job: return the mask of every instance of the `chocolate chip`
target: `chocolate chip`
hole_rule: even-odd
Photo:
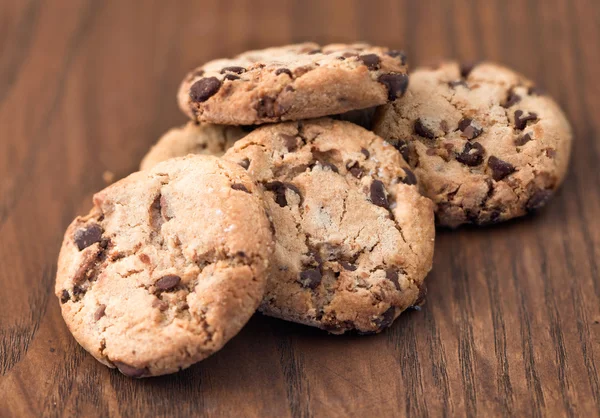
[[[136,368],[127,364],[117,361],[112,361],[113,363],[118,369],[121,373],[129,377],[138,378],[143,376],[149,372],[147,368]]]
[[[405,175],[404,179],[402,180],[404,184],[411,185],[416,185],[417,183],[417,179],[415,175],[411,170],[407,168],[403,168]]]
[[[299,280],[302,286],[307,288],[314,289],[318,287],[322,279],[322,275],[318,269],[308,269],[301,272]]]
[[[388,208],[389,204],[386,194],[385,188],[383,183],[379,180],[375,180],[371,183],[370,190],[370,196],[372,203],[376,205],[381,207]]]
[[[320,49],[316,49],[312,50],[306,53],[309,55],[318,54],[316,53],[320,53],[323,51]]]
[[[345,270],[351,271],[355,271],[357,270],[357,266],[348,262],[344,261],[341,261],[340,264]]]
[[[514,143],[518,146],[521,146],[532,140],[531,134],[529,133],[527,133],[515,139]]]
[[[530,113],[526,116],[522,116],[525,114],[522,110],[516,110],[514,114],[515,123],[515,127],[520,130],[523,130],[526,126],[528,121],[533,121],[537,120],[537,114],[533,112],[528,112]]]
[[[233,74],[226,74],[224,77],[225,80],[228,80],[233,81],[241,78],[237,75]]]
[[[225,67],[219,72],[222,74],[227,73],[225,72],[230,72],[238,74],[244,73],[247,70],[243,67],[239,66],[228,66],[230,67]]]
[[[143,253],[142,252],[139,256],[140,261],[145,264],[150,264],[151,260],[149,256],[147,254]]]
[[[479,63],[473,62],[469,62],[471,63],[463,63],[460,67],[460,71],[461,77],[466,78],[469,76],[469,75],[478,64]]]
[[[515,167],[511,164],[498,158],[494,156],[490,156],[488,160],[488,166],[492,172],[492,177],[495,181],[499,181],[503,179],[515,171]]]
[[[395,315],[395,307],[391,307],[383,313],[379,318],[375,320],[377,327],[381,330],[388,327],[393,323]]]
[[[61,304],[63,304],[70,300],[70,296],[68,291],[65,289],[63,289],[61,295],[60,300]]]
[[[483,131],[483,129],[478,127],[474,125],[472,119],[468,118],[462,118],[458,125],[459,128],[462,132],[461,136],[469,140],[471,140],[479,136]]]
[[[522,97],[516,94],[511,90],[507,98],[506,102],[502,105],[504,108],[508,108],[514,105],[519,102],[520,102],[521,98]]]
[[[279,136],[282,140],[289,152],[294,152],[297,148],[297,138],[295,135],[279,134]]]
[[[290,189],[295,193],[301,198],[302,198],[301,194],[298,188],[292,184],[288,183],[283,183],[279,181],[275,181],[265,184],[266,190],[273,192],[275,196],[275,200],[277,204],[281,207],[285,207],[288,203],[286,197],[286,189]]]
[[[95,223],[91,223],[83,228],[75,231],[73,238],[75,243],[80,251],[88,247],[93,244],[101,241],[103,231],[100,225]]]
[[[398,269],[396,268],[391,268],[386,270],[386,279],[391,281],[395,286],[397,290],[400,290],[399,275]]]
[[[468,85],[465,80],[455,80],[457,81],[452,81],[448,82],[449,87],[454,88],[455,88],[458,86],[462,86],[466,88],[468,88]]]
[[[397,50],[391,50],[386,53],[386,54],[394,58],[399,58],[401,62],[402,66],[406,64],[406,56],[404,52],[405,51]]]
[[[212,96],[217,93],[221,86],[221,82],[215,77],[210,77],[206,78],[203,78],[197,81],[191,86],[190,91],[190,97],[193,102],[203,102],[207,100]]]
[[[235,183],[231,185],[231,188],[235,190],[242,191],[248,193],[250,193],[250,191],[246,188],[244,184],[239,183]]]
[[[445,133],[448,133],[449,129],[449,126],[447,121],[446,120],[442,120],[439,125],[441,130]]]
[[[323,168],[327,168],[336,173],[339,173],[339,171],[337,167],[333,164],[328,162],[322,161],[318,161],[318,162]]]
[[[365,54],[363,55],[359,55],[358,58],[360,60],[366,65],[369,70],[376,70],[379,68],[380,60],[379,56],[375,54]]]
[[[293,74],[296,78],[299,77],[300,77],[313,69],[314,68],[310,65],[304,65],[306,66],[296,67],[298,68],[294,69]],[[292,86],[287,86],[290,87]]]
[[[155,286],[159,289],[165,291],[171,290],[177,286],[180,283],[181,279],[179,276],[175,275],[165,275],[159,279],[155,282]]]
[[[73,289],[72,293],[74,297],[79,297],[85,295],[87,289],[79,285],[75,285],[73,288]]]
[[[293,75],[291,71],[287,68],[279,68],[275,71],[275,75],[286,74],[291,78],[293,78]]]
[[[404,160],[408,162],[410,154],[410,152],[407,141],[399,140],[394,145],[394,146],[401,154],[404,159]]]
[[[425,126],[423,122],[419,117],[414,123],[414,132],[418,135],[427,138],[432,139],[436,138],[434,132]]]
[[[406,74],[383,74],[378,77],[378,82],[379,82],[385,85],[388,91],[388,100],[391,101],[403,96],[408,86],[409,79]]]
[[[543,207],[549,201],[553,194],[553,191],[549,189],[537,189],[531,196],[528,200],[526,204],[526,210],[530,212],[537,210]]]
[[[97,321],[102,318],[105,314],[106,305],[102,304],[97,308],[97,309],[94,314],[94,320]]]
[[[353,162],[355,163],[349,163],[345,166],[350,173],[351,174],[358,179],[363,177],[363,170],[357,162]],[[347,166],[350,165],[350,167]]]
[[[240,166],[247,170],[248,169],[250,164],[250,160],[247,158],[245,158],[237,164],[241,165]]]
[[[553,148],[546,148],[545,151],[545,153],[548,158],[552,158],[552,159],[556,157],[556,150]]]
[[[199,77],[203,75],[204,75],[205,71],[203,69],[199,69],[195,71],[194,71],[192,75],[194,76],[192,77]]]
[[[471,142],[467,142],[462,152],[456,156],[456,160],[468,166],[477,166],[483,162],[483,158],[485,151],[483,147],[480,143],[476,142],[472,143]]]

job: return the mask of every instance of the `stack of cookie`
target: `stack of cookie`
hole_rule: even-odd
[[[257,309],[265,314],[313,326],[338,334],[348,331],[375,333],[389,326],[407,308],[420,306],[425,296],[424,280],[432,265],[435,224],[454,227],[464,223],[487,224],[519,216],[544,205],[564,177],[572,141],[569,125],[558,106],[521,76],[491,63],[468,68],[452,63],[413,72],[409,86],[404,53],[364,44],[320,46],[307,43],[244,53],[234,59],[215,60],[191,72],[182,83],[178,97],[180,108],[192,119],[186,126],[169,131],[142,161],[141,170],[95,194],[92,212],[74,220],[67,230],[59,258],[56,289],[66,323],[78,342],[101,362],[135,378],[179,371],[217,351],[242,328]]]

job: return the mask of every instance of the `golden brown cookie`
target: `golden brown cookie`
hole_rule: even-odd
[[[360,332],[377,332],[390,325],[402,311],[421,302],[424,295],[424,279],[431,268],[434,239],[433,203],[418,193],[415,176],[403,160],[399,152],[373,133],[348,122],[321,119],[263,126],[246,136],[227,151],[223,158],[237,163],[244,167],[263,188],[276,239],[276,243],[266,291],[260,310],[266,314],[322,328],[334,333],[356,330]]]

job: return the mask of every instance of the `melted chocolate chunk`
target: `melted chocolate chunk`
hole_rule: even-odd
[[[498,158],[494,156],[490,156],[488,160],[488,166],[492,172],[492,177],[495,181],[499,181],[503,179],[515,171],[515,167],[511,164]]]
[[[480,143],[476,142],[467,142],[462,152],[456,156],[456,160],[468,166],[475,166],[479,165],[483,162],[483,158],[485,151],[483,147]]]
[[[509,94],[506,101],[503,105],[504,108],[508,108],[514,105],[519,102],[520,102],[521,98],[520,96],[516,94],[511,90],[509,93]]]
[[[248,169],[250,164],[250,160],[247,158],[245,158],[237,164],[241,165],[240,166],[247,170]]]
[[[317,269],[308,269],[301,272],[299,280],[302,286],[307,288],[314,289],[318,287],[321,282],[322,278],[321,272]]]
[[[242,191],[248,193],[250,193],[250,191],[248,190],[244,184],[239,183],[235,183],[231,185],[231,188],[235,190]]]
[[[518,146],[522,146],[526,144],[528,142],[532,140],[531,134],[529,133],[527,133],[515,139],[514,143]]]
[[[75,243],[80,251],[92,245],[93,244],[101,241],[103,231],[100,225],[95,223],[91,223],[83,228],[76,230],[73,237]]]
[[[379,68],[380,60],[379,56],[375,54],[365,54],[363,55],[359,55],[358,58],[360,60],[366,65],[369,70],[376,70]]]
[[[364,173],[358,162],[354,162],[352,163],[348,163],[347,168],[348,171],[355,177],[359,179],[362,178],[362,177]]]
[[[370,190],[370,196],[371,202],[377,206],[388,208],[389,204],[386,194],[385,188],[383,183],[379,180],[375,180],[371,183]]]
[[[457,81],[452,81],[448,82],[449,87],[454,88],[455,88],[458,86],[462,86],[466,88],[468,88],[468,85],[465,80],[455,80]]]
[[[406,54],[403,52],[405,51],[397,50],[391,50],[386,53],[389,56],[400,59],[402,65],[405,65],[406,63]]]
[[[224,80],[228,80],[233,81],[241,78],[237,75],[228,73],[224,76]]]
[[[130,365],[117,361],[113,361],[113,363],[118,369],[121,373],[129,377],[137,378],[141,377],[145,375],[149,372],[147,368],[136,368]]]
[[[549,201],[553,194],[553,191],[549,189],[537,189],[531,196],[528,200],[526,204],[526,210],[529,212],[535,211],[543,207]]]
[[[408,162],[410,154],[409,146],[407,141],[399,140],[394,145],[394,146],[401,154],[404,159],[404,160]]]
[[[414,128],[414,133],[415,133],[420,136],[430,139],[434,139],[435,135],[433,131],[426,127],[423,122],[420,118],[419,118],[415,120],[413,128]]]
[[[265,184],[265,189],[274,193],[275,200],[277,204],[281,207],[285,207],[288,203],[286,197],[286,190],[289,189],[296,193],[302,201],[302,196],[298,188],[292,184],[288,183],[283,183],[279,181],[275,181]]]
[[[355,271],[357,270],[357,266],[351,263],[345,261],[341,261],[340,264],[345,270],[351,271]]]
[[[378,81],[387,87],[388,93],[388,100],[391,101],[403,96],[408,86],[409,77],[405,74],[383,74],[378,77]]]
[[[363,148],[361,148],[361,153],[366,157],[364,158],[368,158],[370,157],[370,153],[367,149]]]
[[[462,118],[458,125],[459,128],[462,132],[462,136],[467,139],[471,140],[481,135],[483,129],[475,126],[471,118]]]
[[[384,329],[388,327],[393,323],[395,315],[395,307],[391,307],[383,313],[380,317],[381,318],[376,319],[375,322],[377,326],[380,330]]]
[[[538,119],[537,114],[533,112],[529,112],[528,116],[524,116],[524,112],[521,110],[516,110],[514,114],[515,126],[517,129],[521,130],[525,129],[526,126],[528,121],[535,121]]]
[[[215,77],[209,77],[207,78],[203,78],[197,81],[191,86],[190,91],[190,97],[192,101],[197,103],[204,102],[217,93],[221,86],[221,82]]]
[[[416,185],[417,183],[417,179],[413,171],[407,168],[403,168],[404,172],[405,172],[405,176],[402,182],[408,185]]]
[[[63,304],[70,300],[70,296],[68,291],[65,289],[63,289],[61,295],[60,300],[61,304]]]
[[[478,64],[479,63],[473,62],[469,62],[471,63],[463,63],[460,67],[460,71],[461,77],[466,78],[469,76],[469,75]]]
[[[399,272],[397,268],[390,268],[386,270],[386,279],[389,280],[393,283],[397,290],[400,290],[399,276]]]
[[[243,67],[239,66],[228,66],[230,67],[225,67],[219,72],[222,74],[227,73],[225,72],[230,72],[238,74],[244,73],[247,70]]]
[[[105,314],[106,305],[102,304],[97,308],[97,309],[94,314],[94,320],[97,321],[102,318]]]
[[[180,283],[181,279],[179,276],[175,275],[165,275],[159,279],[155,282],[155,286],[159,289],[164,291],[168,291],[173,289],[174,288]]]
[[[279,68],[275,71],[275,75],[286,74],[291,78],[293,78],[293,75],[291,71],[287,68]]]

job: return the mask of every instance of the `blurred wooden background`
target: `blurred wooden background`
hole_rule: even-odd
[[[318,1],[296,0],[196,1],[0,0],[0,416],[246,416],[250,417],[411,416],[600,416],[600,321],[600,2],[593,0]],[[102,175],[107,169],[120,177],[134,171],[149,146],[167,129],[185,121],[175,104],[176,87],[187,70],[207,60],[256,48],[307,40],[323,42],[363,40],[406,50],[413,67],[439,58],[490,59],[505,63],[534,79],[561,103],[574,126],[575,142],[570,173],[558,197],[540,215],[490,228],[438,232],[434,269],[428,279],[429,295],[423,311],[404,314],[391,329],[378,336],[331,336],[314,329],[256,315],[245,329],[219,353],[178,375],[134,381],[102,366],[77,345],[66,329],[52,290],[58,250],[65,227],[75,215],[89,210],[92,194],[105,186]]]

